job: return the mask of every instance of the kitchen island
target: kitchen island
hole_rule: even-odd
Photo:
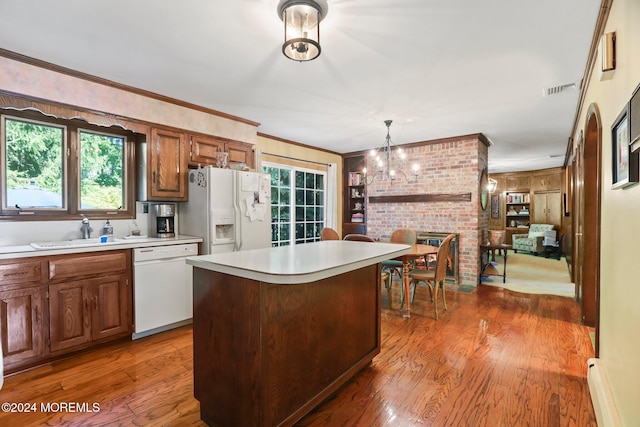
[[[191,257],[186,262],[194,266],[194,317],[193,321],[194,375],[194,396],[199,400],[202,420],[213,426],[291,426],[313,409],[369,363],[380,351],[381,288],[380,277],[381,261],[399,256],[411,250],[407,245],[345,241],[324,241],[300,245]]]

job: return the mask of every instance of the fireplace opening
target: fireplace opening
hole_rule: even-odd
[[[420,244],[425,244],[439,247],[440,245],[449,234],[454,234],[455,236],[451,242],[447,266],[446,283],[458,284],[458,265],[459,243],[458,245],[459,234],[455,233],[427,232],[418,232],[417,241]],[[435,254],[427,256],[427,262],[430,269],[435,269],[436,261],[436,255]]]

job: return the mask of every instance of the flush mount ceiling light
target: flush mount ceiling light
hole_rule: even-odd
[[[318,2],[311,0],[287,0],[280,3],[278,9],[278,13],[284,24],[284,42],[282,46],[282,51],[285,56],[293,60],[300,61],[309,61],[318,57],[321,53],[320,40],[320,22],[324,17],[327,10],[325,1],[325,8]]]

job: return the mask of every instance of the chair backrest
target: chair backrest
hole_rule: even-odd
[[[334,229],[327,227],[326,227],[321,230],[321,240],[340,240],[340,238],[338,234]]]
[[[369,236],[362,234],[357,234],[353,233],[355,234],[348,234],[342,239],[344,240],[355,241],[374,242],[374,239]]]
[[[436,262],[435,277],[435,281],[434,286],[438,286],[439,283],[443,283],[446,277],[447,267],[449,257],[449,253],[450,247],[451,242],[455,236],[455,234],[450,234],[443,240],[438,249]]]
[[[393,231],[390,237],[390,242],[392,243],[417,244],[417,233],[415,230],[407,229],[398,229]]]

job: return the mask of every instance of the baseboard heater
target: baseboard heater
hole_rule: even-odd
[[[587,380],[597,422],[599,427],[623,427],[619,417],[603,364],[598,358],[590,358],[588,361],[588,369]]]

